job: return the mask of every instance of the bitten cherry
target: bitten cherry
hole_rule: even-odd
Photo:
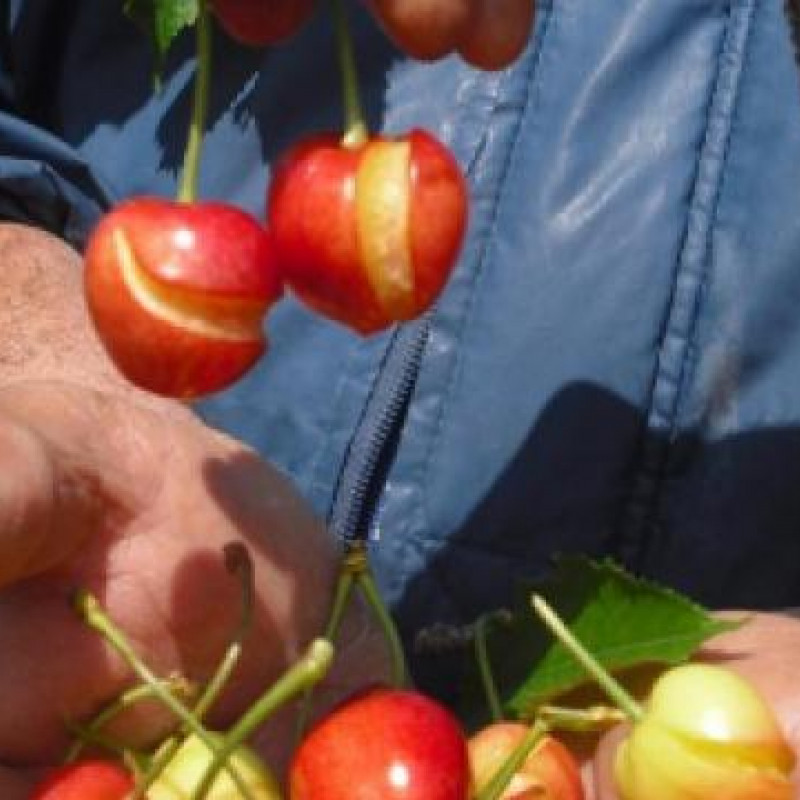
[[[124,800],[134,788],[134,780],[130,773],[119,765],[103,760],[93,759],[66,765],[50,772],[33,791],[30,800]]]
[[[403,138],[374,137],[362,144],[347,146],[335,135],[322,135],[305,140],[288,152],[277,166],[268,199],[269,220],[284,280],[312,309],[365,335],[420,315],[434,302],[443,287],[459,254],[467,224],[468,200],[466,184],[458,165],[449,150],[424,130],[413,130]]]
[[[269,235],[255,219],[237,208],[220,203],[186,204],[145,197],[126,201],[104,217],[90,238],[85,257],[85,284],[88,307],[102,341],[116,365],[131,382],[154,393],[187,399],[222,389],[243,375],[263,354],[267,345],[261,320],[282,292]]]
[[[464,800],[468,796],[469,782],[466,742],[458,724],[449,711],[428,697],[413,691],[390,689],[375,689],[359,695],[339,706],[311,729],[296,752],[290,767],[289,788],[291,800]]]

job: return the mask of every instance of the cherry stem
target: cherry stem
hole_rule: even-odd
[[[179,202],[189,203],[197,200],[199,167],[208,109],[212,56],[210,15],[206,0],[199,0],[196,27],[196,38],[197,62],[194,86],[192,112],[177,198]]]
[[[554,636],[566,649],[570,654],[598,684],[614,703],[633,722],[640,721],[644,714],[642,707],[624,687],[617,681],[581,643],[567,627],[554,610],[540,595],[534,594],[530,600],[536,614]]]
[[[508,619],[508,614],[500,611],[488,614],[481,615],[475,623],[474,634],[474,645],[476,662],[492,720],[496,722],[505,718],[501,700],[494,677],[489,656],[487,642],[488,627],[495,622]]]
[[[335,589],[331,611],[324,634],[325,639],[335,642],[343,617],[351,596],[354,584],[354,572],[348,568],[346,559],[343,566],[339,573]],[[301,707],[298,713],[296,729],[296,743],[300,742],[305,731],[312,709],[313,692],[310,688],[305,693]]]
[[[335,28],[338,60],[341,74],[345,119],[345,130],[342,140],[342,145],[347,148],[356,148],[366,143],[368,139],[368,130],[361,100],[354,44],[344,5],[342,0],[332,0],[332,9]]]
[[[583,709],[578,709],[548,705],[539,707],[537,713],[538,718],[542,720],[552,729],[556,729],[579,733],[603,731],[612,726],[628,720],[626,714],[618,708],[610,706],[598,705]]]
[[[240,618],[233,636],[221,661],[192,711],[197,721],[202,721],[220,695],[230,678],[242,654],[244,640],[249,632],[252,620],[254,590],[253,565],[247,548],[239,542],[231,542],[223,548],[226,569],[239,579],[242,602]],[[179,737],[171,737],[159,751],[147,771],[137,783],[136,789],[130,800],[140,800],[146,797],[146,792],[161,773],[180,747],[181,741]]]
[[[401,638],[395,623],[382,598],[370,571],[365,546],[362,542],[349,544],[349,549],[345,557],[346,567],[352,571],[357,585],[372,611],[383,632],[385,638],[389,647],[392,666],[392,684],[400,689],[408,684],[408,676],[404,650]]]
[[[80,750],[89,745],[100,748],[114,755],[120,759],[130,752],[130,748],[122,742],[103,733],[99,730],[86,726],[86,727],[70,723],[69,728],[72,733],[80,738],[74,753],[65,763],[69,764],[74,762],[80,754]]]
[[[75,598],[75,607],[86,624],[93,630],[100,634],[109,645],[113,648],[139,679],[151,687],[154,695],[167,708],[216,755],[220,749],[206,730],[181,701],[171,694],[157,677],[139,657],[126,637],[105,612],[92,594],[81,590]],[[225,766],[244,798],[249,796],[248,790],[235,770]]]
[[[194,800],[202,800],[207,796],[218,773],[223,767],[228,759],[277,709],[315,685],[326,675],[332,663],[334,652],[333,646],[327,639],[319,638],[313,641],[301,658],[292,665],[245,713],[226,735],[220,748],[213,749],[213,759],[207,768],[193,796]]]
[[[84,726],[76,725],[71,726],[81,738],[72,744],[64,757],[64,763],[74,762],[79,756],[87,743],[98,743],[108,746],[101,733],[102,729],[118,715],[142,701],[154,697],[155,693],[152,687],[147,684],[139,684],[128,689],[94,717],[89,724]],[[160,681],[169,692],[177,697],[191,699],[197,692],[197,687],[181,677],[177,676]]]
[[[503,763],[495,774],[482,790],[477,793],[474,800],[496,800],[501,796],[513,777],[520,769],[531,752],[548,732],[548,726],[542,720],[537,720],[528,730],[520,743]]]

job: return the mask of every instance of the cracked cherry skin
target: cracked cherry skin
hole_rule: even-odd
[[[187,399],[217,391],[237,380],[260,359],[266,348],[262,319],[282,292],[270,236],[254,217],[232,206],[219,203],[183,204],[158,198],[142,197],[126,201],[104,217],[92,234],[85,255],[85,288],[88,307],[102,342],[119,369],[132,383],[160,395]]]
[[[469,789],[469,773],[465,738],[457,721],[444,706],[415,691],[377,688],[357,695],[336,708],[316,724],[304,738],[294,755],[289,772],[289,800],[451,800],[467,800]]]
[[[30,800],[125,800],[134,789],[134,780],[130,773],[119,765],[98,759],[91,759],[63,766],[52,771],[35,787]]]
[[[363,144],[346,146],[334,134],[323,134],[301,141],[277,163],[268,198],[268,220],[274,239],[282,275],[287,285],[312,309],[365,335],[421,315],[436,299],[448,279],[462,245],[468,217],[468,192],[461,170],[449,150],[424,130],[414,130],[399,138],[373,137]]]
[[[294,35],[313,14],[317,0],[212,0],[211,4],[215,15],[223,29],[234,39],[246,45],[258,47],[276,44]]]

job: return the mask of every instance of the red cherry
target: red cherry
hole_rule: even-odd
[[[277,166],[269,195],[269,219],[283,276],[288,285],[314,310],[366,334],[421,315],[437,298],[455,263],[465,234],[468,201],[466,185],[458,165],[446,147],[424,131],[414,130],[405,137],[394,139],[377,137],[358,147],[346,147],[332,133],[307,139],[290,150]]]
[[[316,0],[212,0],[212,8],[221,25],[231,37],[244,44],[255,46],[265,46],[277,43],[295,34],[310,17],[315,9]]]
[[[469,781],[466,742],[458,723],[446,709],[431,699],[414,691],[374,689],[344,703],[319,722],[302,741],[290,765],[289,786],[290,800],[464,800],[468,797]]]
[[[85,284],[88,306],[102,341],[121,372],[134,383],[157,394],[187,398],[219,390],[236,380],[256,362],[267,348],[261,320],[281,292],[270,236],[254,218],[234,207],[218,203],[184,204],[147,197],[129,200],[104,217],[90,239],[85,256]]]
[[[134,780],[128,772],[117,764],[100,760],[88,760],[78,762],[53,770],[34,789],[30,800],[124,800],[134,788]]]

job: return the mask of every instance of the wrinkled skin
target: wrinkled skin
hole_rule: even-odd
[[[219,558],[222,546],[232,540],[247,543],[255,563],[256,595],[254,625],[234,685],[224,696],[211,722],[229,724],[323,627],[338,563],[333,542],[283,476],[237,442],[204,426],[186,406],[138,393],[114,373],[92,335],[82,303],[79,258],[63,244],[33,229],[4,225],[0,227],[0,541],[0,703],[0,798],[23,800],[38,769],[59,760],[67,741],[63,720],[86,720],[130,683],[129,672],[116,656],[80,623],[67,602],[77,585],[94,591],[148,663],[162,676],[177,670],[191,679],[208,679],[238,621],[239,589]],[[319,708],[365,682],[385,677],[385,647],[362,609],[355,608],[347,621],[337,664]],[[112,733],[136,745],[160,739],[171,723],[152,703],[121,720]],[[267,729],[256,744],[280,770],[290,741],[288,715]]]

